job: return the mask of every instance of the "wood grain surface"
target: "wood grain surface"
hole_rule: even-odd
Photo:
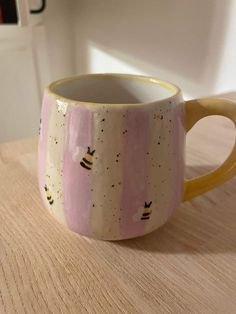
[[[142,238],[116,242],[106,242],[91,240],[70,232],[54,220],[43,206],[38,192],[36,163],[37,155],[37,139],[30,139],[12,143],[1,144],[0,150],[0,313],[157,313],[236,313],[236,178],[202,196],[181,205],[172,218],[164,227]],[[234,143],[235,131],[230,121],[220,117],[211,117],[201,121],[190,133],[187,139],[187,177],[195,176],[206,172],[220,164],[228,154]]]

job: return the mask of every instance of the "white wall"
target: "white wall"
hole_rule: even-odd
[[[60,0],[48,0],[45,14],[30,16],[30,25],[26,27],[8,26],[0,26],[0,93],[1,97],[0,104],[0,142],[14,140],[20,138],[29,137],[37,134],[38,130],[41,104],[43,89],[51,80],[70,75],[75,74],[75,55],[73,47],[74,40],[72,14],[74,1]],[[30,0],[30,7],[37,7],[41,1],[37,0]]]
[[[27,30],[13,26],[10,27],[0,26],[0,96],[0,142],[6,141],[22,137],[26,137],[37,133],[39,117],[39,96],[38,92],[37,79],[35,75],[33,54],[30,43],[30,30]]]
[[[77,72],[121,72],[140,73],[154,76],[174,82],[183,89],[187,97],[197,97],[222,92],[231,89],[235,89],[236,75],[236,22],[235,18],[236,10],[236,0],[164,0],[131,0],[127,1],[113,0],[77,0],[74,14],[76,34],[76,62]]]
[[[43,16],[43,20],[46,33],[47,42],[51,73],[51,79],[53,80],[67,76],[72,75],[76,73],[75,64],[75,48],[74,37],[75,39],[73,24],[74,26],[74,22],[72,18],[75,3],[74,0],[47,0],[47,8]]]
[[[75,65],[74,32],[73,10],[75,4],[74,0],[47,0],[46,10],[42,14],[36,15],[30,15],[30,23],[32,26],[32,36],[35,55],[37,60],[36,64],[39,75],[41,93],[46,85],[53,80],[67,76],[72,75],[76,73]],[[42,0],[30,0],[29,2],[31,8],[36,8],[40,6]]]

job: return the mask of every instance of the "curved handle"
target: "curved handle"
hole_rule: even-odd
[[[213,98],[208,98],[204,99],[200,99],[187,101],[185,104],[186,116],[186,130],[187,132],[192,128],[194,124],[202,118],[207,116],[214,115],[221,115],[226,117],[232,120],[236,127],[236,102],[231,101],[227,99]],[[203,176],[198,177],[190,180],[185,180],[184,193],[183,201],[189,200],[194,197],[206,192],[211,189],[223,183],[233,177],[236,173],[236,143],[230,155],[224,163],[220,167],[213,171]]]

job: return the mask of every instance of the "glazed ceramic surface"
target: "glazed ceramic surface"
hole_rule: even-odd
[[[115,96],[101,95],[111,103],[97,103],[74,101],[58,96],[52,92],[56,89],[52,85],[45,93],[42,110],[39,144],[39,180],[42,197],[49,210],[58,220],[66,225],[72,230],[84,235],[101,239],[115,240],[136,237],[150,232],[166,222],[174,210],[180,204],[183,192],[184,170],[184,112],[183,103],[180,93],[176,93],[174,86],[161,87],[157,81],[151,82],[147,79],[142,79],[129,76],[118,77],[126,85],[128,80],[138,80],[137,85],[147,88],[146,84],[151,84],[155,88],[159,88],[162,94],[156,96],[163,99],[148,103],[133,103],[134,99],[128,97],[121,100],[129,102],[117,104],[122,96],[118,95],[116,100]],[[88,93],[93,93],[94,85],[98,82],[92,82],[91,86],[81,86],[88,89]],[[70,81],[64,81],[60,85],[67,85]],[[109,88],[104,81],[104,88]],[[117,94],[123,92],[118,89]],[[106,79],[110,80],[107,74]]]
[[[206,191],[236,174],[235,151],[224,165],[212,174],[184,183],[184,158],[185,124],[187,131],[202,117],[212,114],[224,114],[222,100],[206,100],[183,102],[180,90],[172,84],[152,78],[130,75],[108,74],[90,74],[54,82],[46,89],[43,101],[39,141],[39,183],[42,197],[46,206],[54,217],[73,231],[94,238],[108,240],[126,239],[147,234],[165,223],[183,199],[188,199]],[[228,116],[232,119],[232,104],[227,104]]]

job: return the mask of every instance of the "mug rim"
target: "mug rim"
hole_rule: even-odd
[[[57,85],[62,84],[66,82],[74,81],[86,77],[103,77],[107,76],[114,77],[145,81],[147,82],[154,83],[162,87],[174,92],[172,95],[163,99],[155,100],[150,102],[126,103],[111,103],[110,106],[136,106],[152,104],[170,100],[180,95],[182,90],[176,85],[168,81],[156,78],[151,76],[121,73],[83,73],[85,74],[76,75],[56,80],[50,83],[46,89],[48,93],[52,95],[55,98],[64,102],[82,105],[105,105],[108,103],[92,102],[86,101],[82,101],[70,98],[63,96],[56,92],[52,89]]]

